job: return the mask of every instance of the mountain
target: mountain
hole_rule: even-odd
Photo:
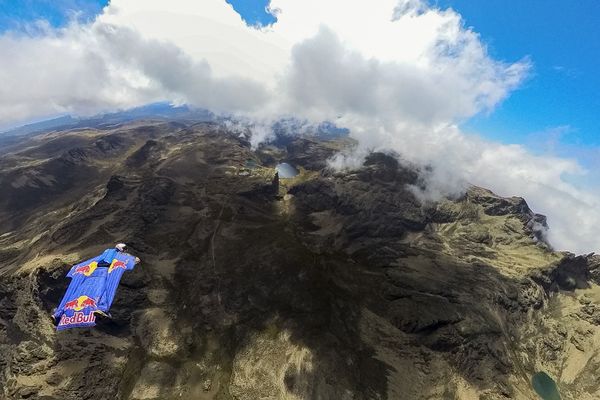
[[[221,122],[145,118],[107,126],[59,130],[27,136],[6,146],[0,154],[0,398],[13,399],[535,399],[535,386],[556,384],[563,398],[600,399],[597,371],[600,366],[600,256],[554,252],[545,241],[546,218],[533,212],[522,197],[502,198],[484,188],[472,187],[460,198],[422,204],[410,188],[421,185],[418,169],[389,154],[372,153],[358,170],[338,172],[327,169],[327,158],[354,143],[347,137],[289,137],[252,149],[248,137],[230,131]],[[65,274],[73,264],[123,240],[143,262],[125,274],[109,319],[102,319],[96,328],[56,332],[49,316],[69,284]],[[291,179],[278,178],[275,166],[284,160],[300,172]]]
[[[214,114],[204,109],[193,108],[187,105],[175,106],[165,102],[158,102],[130,109],[109,113],[105,113],[87,117],[73,117],[69,115],[37,122],[10,129],[0,133],[0,144],[9,138],[47,132],[52,130],[59,131],[78,128],[102,128],[114,125],[145,118],[157,120],[171,120],[176,119],[180,120],[207,121],[211,121],[215,119]]]
[[[67,115],[68,116],[63,116],[46,120],[44,120],[10,129],[0,133],[3,137],[10,136],[20,136],[27,135],[32,133],[55,129],[57,128],[74,126],[78,123],[79,119],[71,117]]]

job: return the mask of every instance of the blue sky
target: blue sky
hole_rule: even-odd
[[[600,2],[595,0],[566,1],[558,0],[489,0],[483,1],[461,0],[437,0],[439,6],[450,6],[461,13],[467,26],[472,26],[489,46],[489,51],[495,58],[512,62],[526,55],[533,64],[532,74],[527,81],[490,115],[478,116],[465,124],[465,129],[483,133],[487,136],[505,142],[526,143],[532,139],[539,139],[544,131],[554,136],[560,131],[560,142],[573,145],[600,146],[600,76],[598,72],[600,65]]]
[[[64,26],[70,19],[75,17],[81,20],[92,18],[101,11],[108,2],[107,0],[0,0],[0,32],[4,32],[8,30],[21,30],[25,24],[40,20],[47,21],[51,25],[57,27]]]
[[[227,0],[246,21],[248,23],[252,25],[258,24],[263,25],[267,25],[275,22],[275,18],[270,13],[266,12],[266,8],[269,2],[268,0]]]
[[[97,15],[108,2],[108,0],[0,0],[0,33],[9,30],[19,30],[27,23],[38,20],[44,20],[56,27],[64,26],[74,14],[81,19],[89,19]],[[275,22],[275,18],[265,10],[269,2],[268,0],[225,0],[236,9],[249,24],[253,25],[257,24],[266,25]]]
[[[512,62],[528,56],[534,66],[527,81],[494,111],[486,115],[479,115],[464,123],[463,128],[468,132],[480,133],[486,137],[506,143],[523,143],[533,150],[559,152],[563,156],[582,147],[595,147],[600,146],[600,44],[600,1],[594,0],[565,1],[561,0],[489,0],[483,1],[461,0],[431,0],[434,5],[453,8],[462,14],[466,24],[479,33],[495,58]],[[54,26],[63,26],[74,16],[83,20],[93,18],[106,4],[108,0],[0,0],[0,32],[22,29],[25,24],[37,20],[45,20]],[[271,24],[275,19],[264,10],[269,0],[227,0],[249,24]]]

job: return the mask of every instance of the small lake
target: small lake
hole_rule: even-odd
[[[255,160],[251,159],[247,159],[245,163],[245,167],[251,169],[253,169],[257,167],[257,162]]]
[[[299,173],[299,171],[293,166],[289,164],[284,162],[285,163],[281,163],[277,164],[276,169],[280,178],[284,178],[284,179],[296,177]]]
[[[543,400],[561,400],[557,385],[553,379],[549,375],[544,372],[538,372],[532,376],[532,384],[535,391]]]

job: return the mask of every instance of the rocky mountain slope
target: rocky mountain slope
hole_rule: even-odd
[[[351,142],[347,139],[288,138],[253,150],[245,136],[230,132],[217,123],[183,123],[145,120],[114,126],[46,133],[2,145],[0,153],[0,399],[22,399],[535,399],[531,377],[540,370],[555,378],[563,399],[599,399],[597,376],[600,363],[600,257],[553,252],[544,242],[545,218],[532,212],[522,198],[501,198],[484,189],[473,187],[461,198],[423,205],[409,188],[420,183],[418,173],[387,154],[373,153],[359,170],[340,173],[326,169],[326,159]],[[124,276],[109,319],[102,319],[96,328],[55,332],[50,316],[69,282],[65,275],[70,265],[120,241],[126,242],[143,263]],[[299,176],[280,180],[273,167],[283,159],[299,168]]]

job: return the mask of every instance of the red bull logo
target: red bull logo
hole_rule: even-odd
[[[74,312],[73,316],[69,317],[65,314],[63,314],[60,321],[58,325],[59,328],[77,324],[88,324],[92,325],[95,324],[95,314],[92,312],[88,314],[84,314],[83,312]]]
[[[86,276],[90,276],[95,270],[98,266],[98,263],[95,261],[87,265],[80,266],[75,268],[73,275],[80,274],[82,274]]]
[[[87,296],[83,295],[76,299],[66,302],[64,308],[65,310],[69,310],[80,311],[88,307],[96,308],[97,306],[96,300]]]
[[[110,273],[114,270],[118,268],[120,268],[124,270],[126,270],[127,266],[125,262],[117,260],[118,259],[113,259],[113,260],[110,266],[109,265],[108,273]]]

